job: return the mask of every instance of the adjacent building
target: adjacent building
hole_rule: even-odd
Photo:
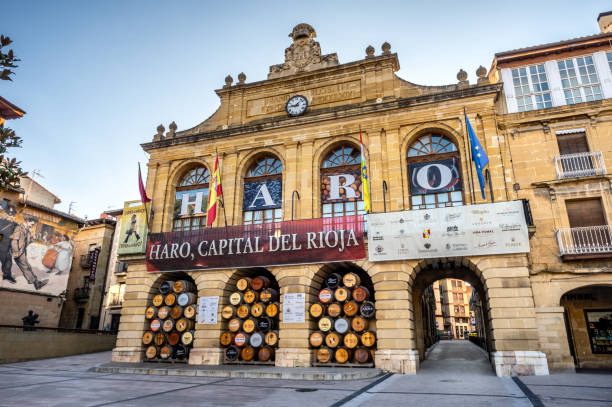
[[[472,288],[461,280],[451,279],[445,279],[434,282],[433,289],[436,296],[436,308],[435,312],[437,328],[441,337],[448,339],[464,339],[467,333],[471,331],[472,327],[470,315],[470,300],[472,293]]]

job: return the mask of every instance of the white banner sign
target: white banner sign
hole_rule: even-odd
[[[198,324],[216,324],[217,320],[219,300],[219,296],[206,296],[199,298],[198,319]]]
[[[529,237],[521,200],[498,203],[385,213],[368,214],[368,248],[370,261],[388,261],[393,260],[501,254],[529,252]]]
[[[283,295],[283,323],[305,323],[305,293],[289,293]]]

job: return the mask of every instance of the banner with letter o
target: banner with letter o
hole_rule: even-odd
[[[443,192],[462,191],[461,174],[458,165],[458,158],[452,158],[443,160],[409,164],[409,170],[411,190],[411,195],[416,195],[433,194]]]

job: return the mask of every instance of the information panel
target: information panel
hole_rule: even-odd
[[[305,323],[305,293],[288,293],[283,295],[283,323]]]
[[[199,297],[198,318],[198,324],[217,324],[217,319],[219,300],[219,296],[205,296]]]
[[[521,200],[497,203],[375,214],[368,214],[368,251],[370,261],[383,261],[475,255],[486,255],[530,252],[527,226]]]

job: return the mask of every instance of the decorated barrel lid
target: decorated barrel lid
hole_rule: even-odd
[[[319,329],[324,332],[327,332],[331,330],[332,326],[332,321],[330,318],[326,317],[323,317],[319,320],[318,325]]]
[[[323,288],[325,289],[320,290],[318,296],[320,302],[324,304],[327,304],[331,302],[333,298],[333,291],[328,288]]]
[[[348,350],[344,348],[338,348],[335,353],[335,358],[336,362],[341,363],[345,363],[349,360],[350,354]]]
[[[255,354],[255,350],[250,346],[244,346],[241,350],[240,355],[242,360],[246,361],[250,361],[254,359]]]
[[[359,349],[356,349],[354,354],[355,356],[355,360],[360,363],[367,363],[370,357],[370,353],[367,349],[361,348],[357,348]]]
[[[245,303],[250,304],[251,304],[258,300],[258,293],[252,290],[248,290],[244,292],[243,298]]]
[[[239,332],[234,336],[234,340],[233,341],[236,346],[241,347],[247,344],[249,337],[248,335],[242,332]]]
[[[188,305],[184,310],[184,316],[187,318],[191,319],[195,317],[196,313],[196,307],[193,305]]]
[[[349,332],[344,336],[343,340],[344,346],[345,346],[350,349],[353,349],[357,347],[359,343],[359,339],[357,335],[355,333]]]
[[[169,314],[171,318],[175,319],[179,319],[182,315],[183,313],[183,309],[179,306],[176,306],[172,307]]]
[[[342,281],[344,285],[345,286],[349,288],[353,288],[357,286],[361,283],[360,277],[356,274],[351,272],[344,274]]]
[[[251,333],[255,330],[256,326],[256,321],[250,318],[243,322],[243,330],[247,333]]]
[[[226,332],[222,332],[220,338],[220,344],[223,346],[227,346],[231,344],[233,340],[233,336],[231,332],[224,331]]]
[[[170,319],[168,319],[164,321],[162,325],[162,328],[164,332],[171,332],[174,327],[174,320]]]
[[[352,301],[348,301],[344,304],[343,309],[345,314],[350,317],[356,315],[359,310],[359,307],[356,302]]]
[[[318,347],[322,345],[323,341],[324,338],[322,333],[317,331],[314,332],[310,334],[309,341],[310,345],[314,347]]]
[[[230,305],[227,305],[223,307],[222,312],[221,314],[223,319],[229,319],[233,317],[235,313],[235,309],[234,307]]]
[[[225,351],[225,355],[226,359],[230,361],[234,361],[238,359],[239,351],[238,349],[232,346],[230,347],[228,347]]]
[[[328,348],[322,347],[317,350],[317,360],[322,363],[326,363],[331,361],[333,354],[333,352]]]
[[[150,325],[150,327],[151,331],[156,332],[161,328],[161,322],[158,318],[151,320]]]
[[[256,348],[260,347],[263,343],[264,339],[261,333],[253,333],[255,334],[251,335],[250,340],[249,342],[252,347]]]
[[[257,320],[257,328],[262,332],[267,332],[271,329],[272,329],[274,325],[273,320],[267,317],[263,317]]]
[[[248,289],[251,285],[251,279],[247,277],[243,277],[237,281],[237,289],[241,291],[244,291]]]
[[[277,303],[271,303],[267,305],[266,308],[265,312],[267,316],[273,318],[277,316],[279,312],[279,307]]]
[[[152,303],[153,301],[153,305],[157,307],[161,306],[164,302],[164,296],[161,294],[156,294],[153,298]]]
[[[173,306],[176,302],[176,295],[173,293],[168,293],[164,298],[164,303],[169,306]]]
[[[367,320],[360,316],[356,316],[352,319],[351,324],[351,329],[357,332],[361,332],[365,330],[367,325]]]
[[[157,312],[158,318],[163,319],[167,318],[168,314],[169,314],[170,308],[166,306],[163,306],[158,309],[158,314]]]
[[[373,317],[375,313],[375,307],[373,303],[368,301],[367,301],[362,304],[360,308],[360,312],[363,317],[368,318],[368,319]]]
[[[154,341],[156,345],[160,346],[163,345],[166,340],[166,337],[164,333],[162,332],[157,332],[155,335]]]
[[[241,323],[240,319],[236,318],[234,318],[230,320],[228,324],[228,327],[231,332],[236,332],[240,330],[242,324]]]
[[[159,357],[163,359],[167,359],[171,357],[172,353],[172,349],[169,345],[165,345],[161,347],[159,351]]]
[[[370,296],[369,290],[365,287],[361,286],[357,287],[353,290],[353,299],[357,302],[362,302],[368,300]]]
[[[150,306],[146,308],[145,313],[145,318],[150,320],[151,319],[155,317],[156,312],[156,308],[154,306]]]
[[[142,343],[145,345],[149,345],[153,342],[154,334],[150,331],[145,331],[142,337]]]
[[[265,341],[267,345],[272,346],[276,346],[278,342],[278,333],[275,331],[271,331],[265,334]]]
[[[334,332],[329,332],[325,337],[325,343],[328,347],[333,348],[337,347],[340,343],[340,337],[338,333]]]
[[[341,280],[341,276],[336,273],[332,273],[326,277],[325,281],[325,285],[330,288],[333,289],[337,288],[340,284]]]
[[[264,312],[264,305],[261,303],[256,303],[254,304],[253,304],[250,311],[252,316],[256,317],[260,317]]]
[[[162,282],[159,289],[160,293],[165,295],[171,291],[174,283],[174,281],[166,281]]]
[[[270,288],[267,288],[261,292],[260,299],[262,302],[267,303],[274,301],[278,299],[278,291],[274,289]]]
[[[157,356],[158,350],[154,345],[151,345],[147,347],[145,351],[145,356],[149,359],[153,359]]]
[[[334,295],[335,299],[340,302],[343,302],[351,298],[351,294],[349,290],[344,287],[340,287],[335,290]]]
[[[310,315],[314,318],[318,318],[322,316],[324,312],[324,307],[322,304],[318,303],[314,303],[310,306],[309,311]]]
[[[349,322],[344,318],[337,318],[334,323],[334,327],[335,331],[341,334],[343,334],[347,332],[349,328]]]
[[[376,338],[374,333],[370,331],[367,331],[361,334],[361,341],[365,346],[370,347],[374,345],[376,341]]]
[[[194,325],[193,321],[185,319],[186,318],[180,318],[180,319],[176,321],[175,327],[178,332],[183,332],[186,330],[192,329]]]
[[[234,305],[235,306],[239,305],[242,301],[243,296],[242,293],[236,292],[235,292],[231,294],[229,298],[230,304]]]
[[[259,361],[267,361],[271,359],[273,353],[272,349],[266,346],[265,346],[258,350],[258,357]]]
[[[168,334],[168,343],[171,345],[176,345],[179,343],[180,339],[180,335],[176,332],[170,332],[172,333]]]
[[[270,280],[267,277],[263,276],[260,276],[253,278],[251,282],[251,286],[254,290],[258,291],[264,288],[268,288],[270,284]]]
[[[238,306],[236,313],[238,317],[242,318],[242,319],[246,318],[249,314],[250,313],[250,309],[248,305],[244,304],[240,304],[242,305]]]
[[[341,315],[342,313],[342,306],[338,303],[330,303],[327,308],[327,312],[330,317],[335,318]]]
[[[193,341],[193,333],[190,331],[185,331],[181,336],[181,342],[185,345],[190,345]],[[231,344],[231,339],[230,342]]]

